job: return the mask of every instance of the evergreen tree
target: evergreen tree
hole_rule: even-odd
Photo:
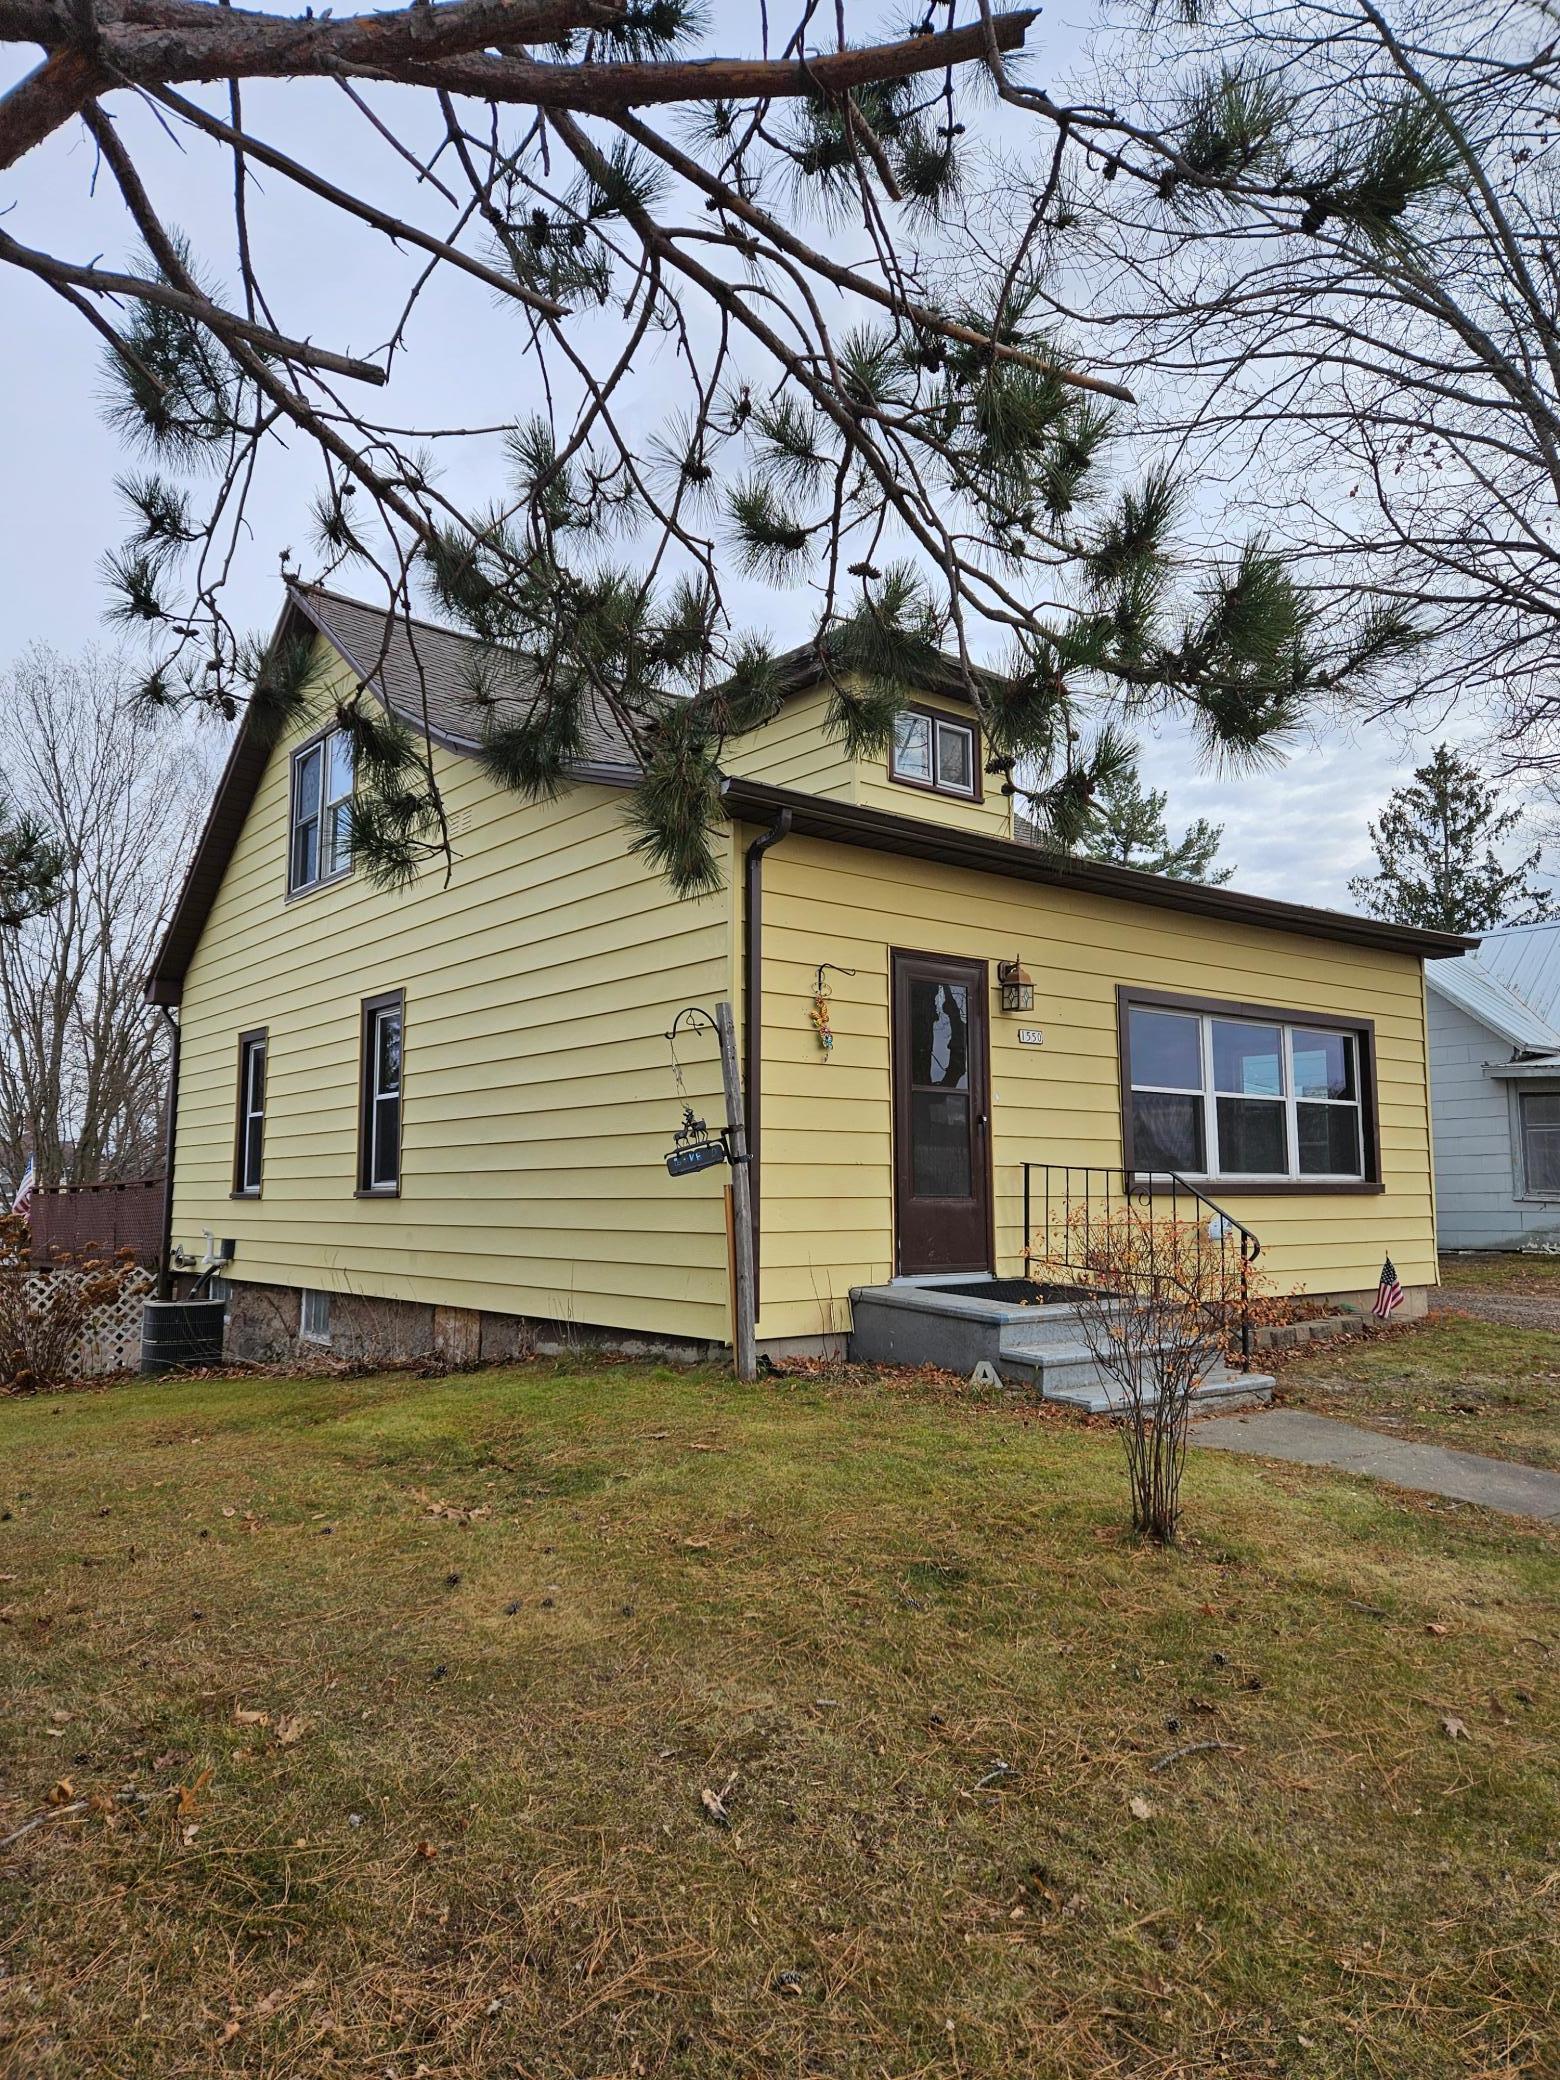
[[[1164,790],[1144,789],[1135,761],[1103,783],[1096,801],[1096,819],[1077,849],[1084,856],[1175,879],[1222,885],[1232,878],[1234,867],[1213,868],[1224,827],[1198,817],[1176,842],[1171,839],[1166,822],[1168,795]]]
[[[59,898],[65,857],[35,816],[17,813],[0,794],[0,930],[14,930],[44,912]]]
[[[1479,933],[1504,925],[1542,921],[1556,913],[1551,895],[1531,882],[1541,856],[1537,847],[1508,868],[1497,849],[1516,832],[1522,821],[1520,810],[1499,808],[1497,792],[1482,780],[1473,764],[1442,743],[1407,785],[1394,792],[1380,818],[1368,828],[1378,863],[1377,873],[1350,880],[1350,892],[1370,913],[1399,923],[1461,933]]]

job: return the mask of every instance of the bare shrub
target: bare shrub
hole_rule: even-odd
[[[1119,1392],[1118,1424],[1126,1446],[1134,1532],[1164,1545],[1175,1541],[1180,1512],[1180,1491],[1192,1395],[1209,1373],[1231,1355],[1239,1342],[1243,1296],[1255,1312],[1269,1304],[1255,1292],[1256,1274],[1241,1262],[1239,1242],[1196,1219],[1172,1217],[1130,1199],[1105,1208],[1075,1209],[1051,1258],[1071,1286],[1084,1340],[1103,1375]]]
[[[94,1314],[117,1303],[138,1268],[133,1251],[122,1251],[111,1260],[60,1253],[49,1270],[41,1273],[32,1263],[30,1227],[25,1218],[13,1214],[0,1217],[0,1389],[13,1394],[34,1392],[71,1377],[76,1352]]]

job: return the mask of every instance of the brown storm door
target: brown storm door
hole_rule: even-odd
[[[989,1089],[986,970],[984,963],[895,951],[893,955],[893,1075],[897,1272],[902,1275],[990,1270]]]

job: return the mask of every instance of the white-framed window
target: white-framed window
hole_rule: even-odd
[[[890,777],[902,784],[968,799],[979,799],[979,738],[975,726],[930,709],[914,708],[906,709],[897,722],[890,757]]]
[[[235,1155],[234,1195],[259,1196],[262,1182],[267,1055],[267,1034],[263,1028],[239,1036],[238,1112]]]
[[[329,1345],[331,1341],[331,1294],[327,1291],[316,1289],[302,1289],[299,1334],[301,1340],[322,1345]]]
[[[403,1064],[404,996],[398,991],[364,1001],[362,1012],[362,1078],[359,1159],[359,1193],[366,1195],[395,1195],[400,1185],[401,1107]]]
[[[1297,1024],[1281,1019],[1128,1002],[1125,1019],[1131,1165],[1135,1172],[1257,1182],[1356,1183],[1371,1182],[1365,1096],[1366,1032],[1358,1026]]]
[[[1518,1096],[1518,1107],[1524,1192],[1531,1196],[1560,1197],[1560,1092],[1522,1090]]]
[[[354,783],[353,742],[346,731],[337,729],[301,748],[293,757],[288,888],[294,894],[344,875],[351,866],[351,807]]]

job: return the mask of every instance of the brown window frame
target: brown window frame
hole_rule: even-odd
[[[294,880],[294,857],[297,827],[297,778],[299,764],[314,751],[323,747],[321,766],[321,800],[317,818],[319,827],[317,845],[322,854],[325,823],[325,778],[329,761],[328,744],[333,735],[346,734],[337,723],[328,723],[297,745],[290,754],[288,772],[288,812],[285,869],[285,894],[288,901],[304,898],[344,880],[352,874],[355,863],[351,855],[328,875],[321,873],[305,883]],[[354,794],[356,777],[356,763],[354,755]]]
[[[890,782],[922,794],[933,794],[944,799],[978,804],[983,801],[983,775],[984,755],[981,727],[976,719],[921,703],[906,703],[900,716],[919,716],[927,719],[931,726],[930,749],[931,778],[926,779],[900,774],[895,769],[897,742],[891,738],[886,770]],[[943,785],[937,779],[936,727],[940,723],[959,728],[971,735],[972,788],[968,791]]]
[[[1252,1004],[1119,984],[1116,990],[1123,1168],[1135,1182],[1139,1177],[1133,1144],[1133,1087],[1130,1048],[1130,1014],[1133,1009],[1153,1009],[1346,1033],[1355,1036],[1360,1091],[1362,1178],[1250,1178],[1238,1175],[1188,1174],[1190,1183],[1226,1190],[1237,1196],[1360,1196],[1384,1192],[1382,1166],[1374,1020],[1353,1015]]]
[[[237,1045],[237,1077],[234,1158],[231,1197],[237,1199],[259,1199],[263,1191],[264,1150],[269,1091],[269,1059],[268,1028],[263,1026],[240,1032]],[[264,1086],[260,1111],[260,1148],[259,1175],[253,1186],[247,1183],[246,1157],[248,1124],[251,1114],[248,1106],[249,1068],[253,1050],[258,1047],[264,1059]]]
[[[361,1199],[395,1199],[401,1194],[404,1135],[405,1064],[405,990],[395,989],[362,1000],[360,1011],[360,1045],[357,1180],[354,1196]],[[375,1034],[379,1015],[393,1009],[399,1015],[401,1038],[400,1079],[397,1088],[396,1175],[393,1183],[372,1183],[374,1108],[378,1093],[374,1090]]]

